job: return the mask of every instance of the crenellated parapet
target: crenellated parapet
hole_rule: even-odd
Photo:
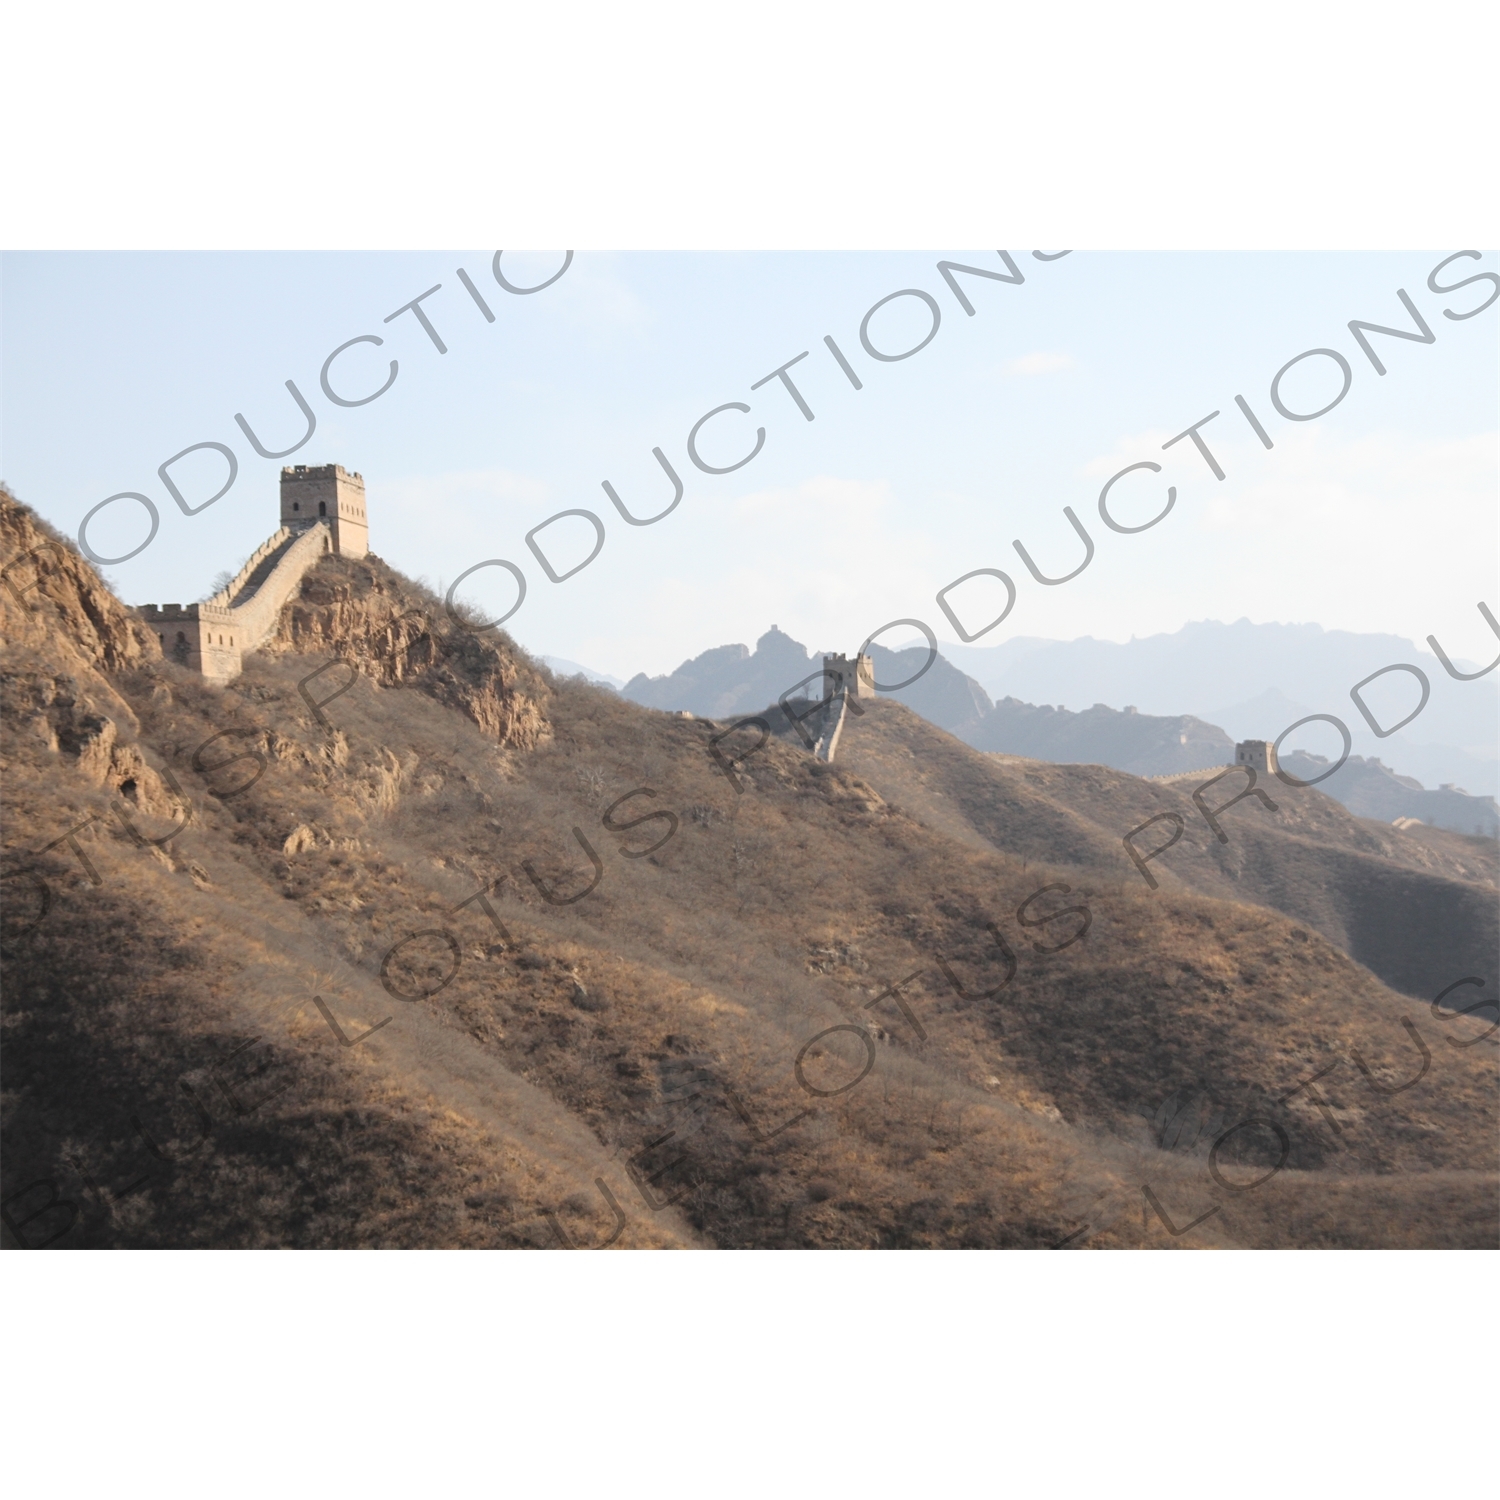
[[[255,551],[232,581],[228,585],[205,602],[210,605],[229,608],[263,561],[291,538],[293,534],[289,529],[283,526]]]

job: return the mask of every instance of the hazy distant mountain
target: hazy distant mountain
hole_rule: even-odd
[[[1358,816],[1388,822],[1410,818],[1458,833],[1500,837],[1500,808],[1493,797],[1468,795],[1451,786],[1429,791],[1413,778],[1397,775],[1376,758],[1367,759],[1354,754],[1335,774],[1318,783],[1318,789],[1335,798]],[[1308,782],[1325,773],[1331,762],[1324,758],[1298,752],[1279,761],[1287,774]]]
[[[1352,672],[1362,664],[1349,642],[1361,643],[1364,656],[1390,653],[1376,664],[1411,658],[1413,648],[1393,637],[1356,637],[1315,627],[1257,627],[1241,621],[1237,626],[1191,626],[1173,636],[1120,645],[1086,639],[1066,644],[1022,637],[993,648],[948,647],[912,685],[889,694],[976,749],[1068,764],[1100,764],[1141,776],[1161,776],[1231,765],[1238,739],[1269,738],[1313,710],[1273,685],[1214,714],[1148,713],[1132,702],[1118,708],[1098,700],[1082,711],[1007,695],[993,702],[981,682],[946,659],[950,652],[991,672],[990,681],[1026,679],[1053,698],[1081,698],[1080,684],[1104,686],[1114,695],[1159,704],[1229,683],[1223,664],[1246,665],[1260,639],[1268,659],[1280,649],[1289,661],[1298,642],[1312,656],[1329,641],[1332,660],[1345,660]],[[1388,821],[1404,816],[1462,833],[1500,833],[1494,798],[1484,791],[1494,774],[1493,761],[1452,748],[1375,739],[1367,731],[1354,742],[1364,750],[1320,787],[1359,815]],[[821,657],[774,626],[750,649],[741,643],[716,647],[653,679],[640,673],[621,689],[625,697],[646,706],[718,719],[757,714],[787,695],[804,700],[822,696]],[[892,651],[872,646],[877,686],[904,682],[919,672],[928,655],[925,645]],[[1315,755],[1283,756],[1290,773],[1310,780],[1330,764]],[[1291,662],[1286,680],[1309,686],[1314,675],[1305,663]],[[1382,758],[1394,751],[1419,778],[1391,770]],[[1206,672],[1197,657],[1218,650],[1220,664]],[[1449,701],[1446,721],[1473,730],[1479,723],[1464,724]],[[1331,708],[1354,729],[1356,709]],[[1433,662],[1433,702],[1439,698],[1440,665]],[[1145,680],[1149,672],[1162,673],[1166,685]],[[1091,678],[1117,670],[1113,684]],[[1261,663],[1251,685],[1272,669]],[[1180,664],[1182,683],[1171,686]],[[1484,682],[1451,686],[1488,688]]]
[[[910,686],[879,694],[899,699],[929,722],[949,730],[974,748],[1067,763],[1099,763],[1146,776],[1228,764],[1233,759],[1233,742],[1221,729],[1186,715],[1162,717],[1115,710],[1100,703],[1081,714],[1007,699],[995,705],[981,685],[941,655]],[[818,698],[825,690],[818,674],[823,660],[774,626],[758,641],[753,654],[743,645],[718,646],[684,663],[672,674],[650,678],[640,674],[623,687],[624,695],[637,703],[666,710],[686,710],[711,718],[755,714],[789,693],[798,698]],[[872,646],[877,689],[915,677],[928,657],[925,646],[892,651]]]
[[[610,674],[600,672],[568,659],[544,655],[539,658],[551,671],[562,676],[581,676],[594,684],[607,686],[617,691],[625,686],[623,680]]]
[[[1314,712],[1335,714],[1350,727],[1356,753],[1375,757],[1430,786],[1453,782],[1478,795],[1500,793],[1500,693],[1495,676],[1465,683],[1453,681],[1428,649],[1393,635],[1327,631],[1316,625],[1256,624],[1244,619],[1234,623],[1194,622],[1177,631],[1121,644],[1089,638],[1066,642],[1020,638],[992,646],[944,646],[944,653],[997,699],[1009,695],[1030,703],[1135,705],[1143,714],[1190,714],[1223,727],[1233,738],[1273,738],[1297,719]],[[1432,695],[1420,718],[1392,737],[1376,739],[1348,695],[1353,684],[1393,662],[1411,662],[1427,672]],[[1476,632],[1484,631],[1476,612]]]
[[[1313,709],[1292,699],[1276,688],[1269,688],[1249,699],[1209,710],[1204,716],[1225,729],[1226,733],[1238,740],[1253,738],[1273,738],[1283,728],[1312,713]],[[1266,728],[1269,724],[1277,726],[1268,736]]]
[[[1190,716],[1166,717],[1140,714],[1133,708],[1121,712],[1099,703],[1082,712],[1028,704],[1009,697],[1001,700],[984,719],[956,728],[957,735],[975,748],[1057,762],[1104,764],[1139,775],[1151,776],[1227,765],[1233,761],[1234,741],[1221,728]]]
[[[688,661],[671,674],[650,678],[640,673],[622,688],[625,696],[642,705],[668,710],[687,710],[712,719],[752,713],[776,703],[784,693],[799,698],[820,698],[825,691],[821,677],[822,653],[809,653],[805,647],[774,626],[758,640],[753,654],[743,643],[716,647]],[[931,722],[950,729],[988,714],[993,706],[981,686],[941,657],[909,687],[891,694]],[[927,655],[926,647],[892,652],[877,645],[870,648],[878,684],[902,682],[918,673]]]
[[[622,688],[623,695],[638,704],[664,710],[687,710],[704,717],[722,718],[763,708],[822,665],[813,663],[805,648],[774,626],[758,640],[754,654],[744,644],[729,644],[710,649],[685,662],[671,674],[651,678],[639,673]],[[818,683],[804,688],[803,695],[821,696]]]

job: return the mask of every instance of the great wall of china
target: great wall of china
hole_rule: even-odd
[[[230,682],[241,673],[244,654],[260,647],[274,632],[282,607],[295,594],[305,573],[329,552],[359,558],[369,551],[363,478],[336,465],[298,466],[282,469],[280,485],[281,525],[255,552],[225,588],[204,601],[184,606],[177,603],[140,606],[141,619],[157,634],[166,655],[217,683]]]
[[[369,552],[363,476],[336,465],[284,467],[280,479],[281,527],[256,550],[226,587],[200,603],[140,606],[142,620],[157,633],[165,654],[216,683],[228,683],[240,675],[245,654],[261,647],[275,631],[282,608],[297,591],[305,574],[327,553],[360,558]],[[867,654],[852,659],[842,654],[823,657],[824,702],[813,754],[818,760],[833,762],[850,712],[860,713],[857,700],[876,697],[873,662]],[[1274,747],[1259,740],[1238,744],[1234,761],[1266,776],[1275,772]],[[1150,778],[1163,784],[1201,777],[1218,766]]]

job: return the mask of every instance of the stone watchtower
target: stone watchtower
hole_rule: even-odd
[[[824,696],[847,693],[858,699],[875,698],[873,658],[868,655],[860,655],[853,660],[842,654],[825,654],[823,658],[824,681],[822,691]]]
[[[291,466],[282,468],[280,484],[280,524],[294,532],[304,531],[322,519],[330,528],[334,553],[358,559],[368,553],[368,527],[365,508],[365,488],[360,474],[345,471],[340,464],[319,466]]]
[[[825,654],[823,658],[822,693],[825,703],[821,732],[812,752],[819,760],[830,762],[834,759],[850,707],[850,702],[854,703],[853,713],[863,713],[856,700],[875,697],[873,658],[862,653],[852,660],[843,654]]]
[[[1274,775],[1277,767],[1274,745],[1270,742],[1258,740],[1248,740],[1237,743],[1235,753],[1235,765],[1250,767],[1257,773],[1257,777]]]

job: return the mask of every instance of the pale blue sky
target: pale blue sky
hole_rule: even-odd
[[[442,584],[483,558],[510,558],[528,575],[528,600],[508,626],[526,646],[620,674],[663,671],[713,644],[753,640],[774,621],[813,647],[851,649],[886,619],[918,615],[951,640],[933,593],[970,568],[997,567],[1016,579],[1018,604],[985,645],[1016,635],[1129,639],[1205,618],[1318,622],[1326,627],[1452,638],[1455,652],[1489,660],[1477,599],[1496,604],[1496,311],[1452,322],[1485,298],[1487,282],[1441,297],[1425,284],[1444,250],[1411,253],[1227,254],[1076,253],[1048,264],[1013,250],[1024,286],[960,278],[978,312],[968,318],[935,267],[942,257],[1001,271],[996,252],[578,254],[561,280],[535,296],[510,296],[493,280],[490,253],[9,254],[3,260],[3,476],[20,497],[73,536],[87,509],[119,490],[151,495],[162,517],[157,540],[135,560],[107,569],[129,602],[192,600],[275,529],[277,462],[256,457],[233,420],[242,411],[268,447],[285,447],[303,428],[283,383],[292,378],[317,413],[317,434],[287,462],[338,462],[365,475],[372,548],[402,571]],[[1354,371],[1349,396],[1323,419],[1293,424],[1276,415],[1267,393],[1272,375],[1293,356],[1318,346],[1340,350]],[[906,287],[928,291],[942,311],[937,336],[911,359],[881,364],[860,348],[860,319],[878,299]],[[565,507],[595,511],[607,531],[598,559],[564,584],[550,584],[522,540],[529,529]],[[157,465],[191,443],[225,442],[240,458],[239,480],[219,503],[184,517],[156,475]],[[1348,331],[1349,318],[1409,328],[1395,290],[1405,288],[1438,337],[1432,346],[1374,337],[1389,374],[1379,377]],[[1115,490],[1122,520],[1147,520],[1175,484],[1177,507],[1158,527],[1131,537],[1104,529],[1097,494],[1108,475],[1141,459],[1163,464],[1161,475],[1133,474]],[[319,367],[335,346],[364,333],[388,340],[348,351],[335,378],[350,392],[373,389],[394,357],[401,371],[388,393],[357,410],[334,407],[319,389]],[[660,445],[687,486],[681,507],[655,527],[627,528],[600,489],[609,478],[636,513],[653,514],[670,496],[650,449]],[[711,477],[689,463],[687,432],[713,406],[748,402],[704,431],[703,456],[726,464],[766,428],[762,452],[737,473]],[[1047,573],[1068,572],[1082,557],[1061,508],[1071,504],[1098,547],[1092,566],[1062,587],[1037,586],[1010,544],[1019,537]],[[97,552],[122,553],[145,536],[140,508],[122,501],[90,530]],[[875,315],[873,337],[899,349],[928,328],[926,307],[906,297]],[[1331,360],[1308,360],[1283,389],[1309,410],[1338,390]],[[1203,434],[1229,476],[1219,483],[1189,442],[1160,444],[1217,408]],[[449,350],[440,355],[410,313],[387,325],[384,316],[440,282],[425,306]],[[190,499],[219,487],[219,459],[199,454],[179,467]],[[817,417],[809,424],[779,383],[750,385],[805,349],[792,374]],[[517,283],[550,276],[561,255],[505,257]],[[475,601],[508,608],[511,589],[494,569],[476,579]],[[560,569],[588,526],[565,521],[548,533]],[[1233,406],[1243,392],[1277,444],[1267,453]],[[857,393],[822,346],[833,335],[865,383]],[[454,273],[464,266],[497,318],[487,324]],[[1445,281],[1500,267],[1490,254],[1448,266]]]

